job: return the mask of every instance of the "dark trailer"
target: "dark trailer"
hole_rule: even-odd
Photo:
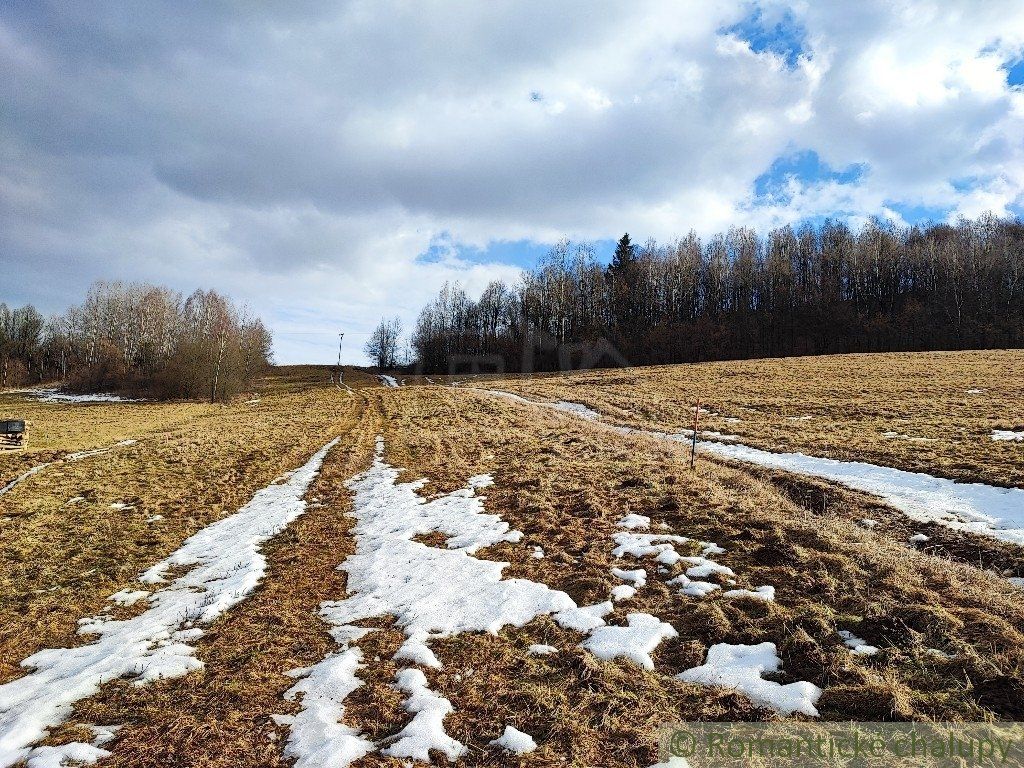
[[[0,422],[0,450],[14,450],[24,448],[25,432],[25,420],[4,420]]]

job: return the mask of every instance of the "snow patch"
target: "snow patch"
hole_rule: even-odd
[[[644,569],[626,570],[614,567],[611,570],[611,575],[623,581],[631,584],[638,588],[641,588],[646,585],[647,578],[647,574]]]
[[[408,695],[403,708],[412,713],[414,718],[394,737],[394,741],[381,752],[385,755],[398,758],[407,757],[427,763],[431,762],[429,754],[430,750],[438,750],[453,762],[468,750],[462,743],[451,737],[444,730],[443,719],[455,709],[448,700],[432,691],[428,686],[424,673],[417,669],[406,668],[397,671],[395,687]]]
[[[602,660],[610,660],[620,657],[624,657],[649,670],[653,670],[654,666],[650,654],[664,639],[676,637],[678,633],[672,626],[649,614],[641,613],[632,613],[627,616],[628,626],[604,626],[594,629],[590,635],[581,645]]]
[[[724,643],[716,644],[710,648],[704,665],[687,670],[675,676],[682,681],[737,690],[747,696],[754,704],[771,708],[783,715],[787,716],[796,712],[815,717],[819,714],[815,706],[822,693],[821,689],[810,682],[802,681],[785,685],[761,678],[763,674],[779,672],[781,663],[774,643],[766,642],[755,645],[735,645]]]
[[[378,377],[381,382],[387,387],[392,388],[398,388],[399,384],[397,380],[392,376],[380,374]]]
[[[391,615],[407,637],[394,658],[429,667],[440,667],[440,662],[429,647],[430,640],[466,632],[497,632],[506,625],[523,626],[539,615],[577,612],[602,625],[603,620],[579,608],[567,594],[526,579],[502,579],[502,573],[507,564],[472,557],[478,549],[506,541],[519,542],[523,536],[495,515],[486,513],[477,489],[493,484],[490,475],[473,476],[464,488],[428,501],[417,493],[426,480],[399,484],[400,470],[383,461],[383,440],[378,437],[376,454],[371,467],[345,484],[354,492],[353,507],[355,550],[338,568],[348,573],[347,599],[323,603],[320,614],[333,626],[332,634],[341,645],[375,630],[352,626],[358,621]],[[397,735],[383,741],[382,755],[429,762],[429,750],[436,749],[454,761],[465,752],[465,746],[445,733],[443,720],[453,710],[450,702],[430,689],[423,671],[409,667],[398,670],[394,687],[408,695],[404,706],[414,717]],[[307,710],[305,696],[296,723],[316,722],[326,706],[335,723],[341,719],[346,688],[341,688],[327,701],[314,700]],[[290,754],[310,755],[308,765],[324,764],[315,755],[331,754],[328,735],[319,740],[311,725],[309,739],[289,739]],[[443,547],[430,546],[414,538],[437,532],[448,537]],[[338,760],[331,765],[344,766],[350,763]]]
[[[844,643],[854,654],[861,655],[873,655],[878,653],[880,649],[874,646],[867,644],[866,641],[858,637],[848,630],[840,630],[838,633]]]
[[[775,600],[775,587],[768,585],[760,586],[753,590],[742,589],[730,590],[722,593],[724,598],[732,598],[751,599],[766,602],[771,602]]]
[[[558,649],[554,646],[543,644],[533,644],[528,647],[529,653],[533,655],[550,655],[558,652]]]
[[[645,529],[649,528],[651,523],[651,518],[647,516],[631,513],[617,521],[616,526],[632,530]]]
[[[136,440],[125,440],[115,443],[112,447],[70,453],[61,458],[51,462],[47,462],[33,467],[0,488],[0,496],[7,493],[20,483],[50,466],[74,462],[95,456],[106,454],[118,447],[129,446],[135,444]],[[69,504],[84,501],[84,497],[76,497],[66,502]]]
[[[557,401],[549,404],[554,408],[580,417],[589,420],[597,420],[601,418],[599,413],[582,404],[568,401]]]
[[[565,609],[555,614],[554,619],[563,628],[585,633],[605,624],[603,617],[612,612],[615,608],[609,600],[601,603],[588,606]]]
[[[109,600],[119,605],[126,606],[130,606],[150,596],[150,592],[141,590],[135,591],[125,589],[110,595]]]
[[[498,746],[512,753],[522,755],[537,749],[537,745],[533,737],[526,733],[517,729],[510,725],[506,725],[503,733],[499,738],[489,742],[490,745]]]
[[[292,700],[302,694],[302,711],[296,716],[274,716],[275,724],[290,726],[290,735],[284,751],[286,757],[295,758],[295,768],[319,768],[346,766],[373,750],[375,744],[361,736],[357,730],[341,723],[344,712],[343,700],[363,684],[356,674],[361,665],[362,655],[358,648],[346,648],[339,653],[330,655],[312,668],[294,671],[291,676],[302,676],[301,680],[285,693],[285,699]]]

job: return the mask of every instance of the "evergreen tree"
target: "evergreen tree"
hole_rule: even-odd
[[[635,247],[631,242],[629,234],[625,233],[618,241],[616,247],[609,269],[615,275],[625,275],[630,272],[636,261]]]

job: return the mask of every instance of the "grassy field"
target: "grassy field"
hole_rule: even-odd
[[[402,480],[425,478],[424,499],[459,490],[473,474],[492,473],[484,506],[524,536],[481,549],[475,557],[508,563],[504,576],[546,584],[583,605],[602,602],[618,583],[610,569],[647,567],[650,582],[632,598],[616,603],[606,622],[621,626],[636,611],[656,616],[679,633],[656,646],[650,671],[622,658],[604,662],[580,647],[581,636],[545,616],[495,633],[463,633],[430,642],[442,667],[424,669],[430,689],[452,702],[444,730],[469,748],[459,765],[648,766],[656,763],[658,726],[677,720],[772,720],[780,716],[738,692],[682,682],[674,675],[701,664],[711,645],[773,642],[783,663],[776,682],[808,681],[824,690],[816,706],[825,720],[1007,720],[1024,718],[1024,601],[1003,575],[1024,576],[1020,547],[929,529],[929,547],[911,546],[907,535],[922,528],[870,497],[826,483],[701,457],[691,472],[687,447],[500,398],[466,385],[381,387],[373,375],[347,373],[352,392],[327,384],[326,368],[279,369],[255,396],[228,406],[181,404],[48,405],[28,403],[18,395],[0,395],[0,408],[33,421],[31,450],[0,457],[0,478],[80,450],[136,441],[91,458],[53,463],[0,498],[0,683],[24,674],[17,662],[42,648],[72,647],[88,641],[75,635],[78,619],[110,609],[104,600],[206,525],[222,518],[334,437],[341,437],[307,494],[309,509],[262,550],[269,566],[264,582],[194,644],[204,669],[143,687],[117,679],[80,703],[46,743],[89,739],[84,723],[121,724],[106,764],[121,766],[286,765],[287,723],[274,715],[296,714],[301,704],[282,698],[295,681],[286,671],[314,665],[337,648],[317,607],[346,597],[346,577],[336,567],[354,552],[352,497],[344,482],[370,465],[376,436],[383,437],[384,461],[403,469]],[[701,427],[739,435],[752,446],[857,459],[962,479],[1023,486],[1024,443],[992,444],[988,432],[1024,423],[1021,352],[866,356],[711,364],[474,383],[535,398],[582,402],[623,424],[672,431],[688,427],[697,395],[710,412]],[[627,513],[649,516],[652,530],[719,544],[725,551],[714,559],[735,573],[733,589],[775,586],[775,600],[682,597],[665,583],[686,568],[612,556],[617,522]],[[383,744],[411,720],[394,681],[403,632],[387,617],[363,622],[379,630],[356,642],[363,652],[362,685],[345,699],[344,723]],[[517,758],[489,744],[508,724],[534,735],[538,749]],[[849,630],[881,652],[857,657],[843,643],[839,630]],[[405,761],[370,753],[355,765],[404,765]],[[531,643],[557,647],[552,655],[531,655]],[[886,431],[935,441],[885,438]],[[866,517],[879,521],[872,530],[857,523]]]
[[[586,404],[622,424],[676,432],[692,426],[692,405],[701,400],[700,428],[738,435],[746,444],[772,451],[796,451],[845,460],[863,461],[970,482],[1024,487],[1024,465],[1019,444],[991,440],[993,429],[1024,429],[1024,350],[950,353],[851,355],[708,363],[488,380],[487,386],[543,399],[572,401]]]

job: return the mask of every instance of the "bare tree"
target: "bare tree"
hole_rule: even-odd
[[[377,368],[384,370],[392,369],[398,365],[402,330],[402,322],[397,316],[390,320],[382,319],[364,346],[364,351]]]

